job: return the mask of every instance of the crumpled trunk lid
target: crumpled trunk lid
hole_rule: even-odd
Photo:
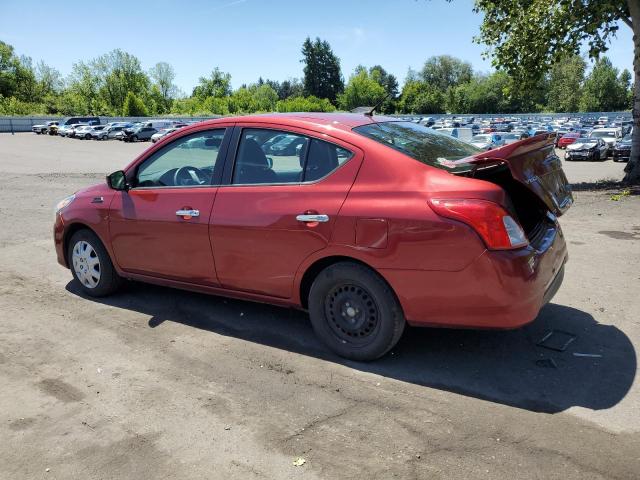
[[[466,163],[479,166],[485,163],[503,163],[507,165],[514,179],[521,183],[531,191],[537,195],[556,216],[562,215],[573,203],[571,187],[563,170],[560,158],[556,155],[554,146],[555,134],[542,134],[486,152],[482,152],[463,160]]]

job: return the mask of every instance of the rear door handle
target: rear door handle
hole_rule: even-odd
[[[180,210],[176,211],[176,216],[182,217],[186,219],[194,217],[199,217],[200,213],[199,210],[191,209],[182,209],[184,210]]]
[[[296,220],[300,222],[308,223],[313,222],[320,222],[324,223],[329,221],[329,217],[328,215],[320,214],[302,214],[296,216]]]

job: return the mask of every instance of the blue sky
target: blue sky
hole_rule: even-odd
[[[481,16],[472,12],[472,0],[385,0],[165,0],[124,2],[30,1],[3,0],[0,6],[0,39],[13,45],[18,53],[30,56],[36,61],[41,59],[67,75],[76,61],[92,59],[115,48],[120,48],[137,56],[146,70],[160,60],[172,64],[177,74],[176,83],[185,93],[190,93],[198,78],[209,73],[216,66],[231,74],[233,87],[256,81],[259,76],[277,80],[302,76],[300,46],[307,36],[320,37],[329,41],[340,60],[345,79],[358,64],[367,65],[380,64],[402,81],[409,67],[417,69],[432,55],[449,54],[469,61],[477,71],[491,71],[490,61],[481,58],[484,47],[471,42],[481,23]],[[608,55],[616,67],[631,69],[633,55],[630,29],[622,24],[618,38],[613,41]]]

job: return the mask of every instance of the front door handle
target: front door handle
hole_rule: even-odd
[[[324,214],[302,214],[296,216],[296,220],[300,222],[308,223],[315,222],[320,222],[324,223],[329,221],[329,216]]]
[[[185,219],[189,219],[193,217],[199,217],[200,213],[199,210],[193,209],[184,209],[176,211],[176,215]]]

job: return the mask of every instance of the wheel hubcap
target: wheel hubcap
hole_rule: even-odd
[[[74,246],[72,252],[72,262],[75,274],[80,282],[87,288],[94,288],[99,284],[101,274],[99,258],[94,248],[87,241],[79,241]]]
[[[331,289],[325,300],[325,312],[331,329],[342,343],[363,344],[368,342],[379,326],[379,313],[376,303],[368,291],[357,285],[344,284]]]

